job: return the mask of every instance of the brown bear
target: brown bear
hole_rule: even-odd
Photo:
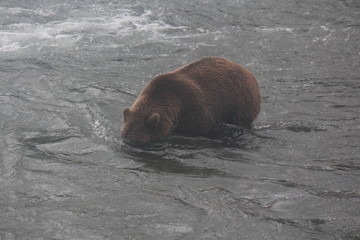
[[[131,107],[124,110],[124,124],[121,135],[125,142],[137,146],[142,146],[168,135],[172,132],[176,132],[195,135],[202,135],[213,129],[219,124],[224,123],[238,125],[245,128],[250,128],[252,123],[259,113],[260,109],[260,96],[258,84],[253,74],[245,68],[227,59],[218,57],[207,57],[188,64],[171,72],[160,75],[152,79],[148,85],[144,88]]]

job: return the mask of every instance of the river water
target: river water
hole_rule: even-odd
[[[277,239],[337,239],[360,240],[360,2],[356,0],[322,0],[316,1],[276,0],[213,0],[155,0],[149,1],[71,0],[2,0],[0,7],[0,239],[155,239],[227,239],[232,240]],[[262,94],[262,109],[252,132],[243,134],[225,126],[214,137],[194,137],[175,135],[156,143],[146,150],[132,149],[123,145],[120,136],[123,109],[129,106],[151,78],[204,56],[223,56],[247,67],[257,76]]]

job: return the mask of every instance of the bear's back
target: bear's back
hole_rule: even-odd
[[[215,57],[207,57],[191,63],[168,73],[174,76],[177,76],[178,80],[182,80],[191,82],[209,93],[213,93],[224,96],[220,93],[223,92],[229,94],[242,94],[249,88],[257,89],[258,87],[255,77],[250,71],[236,63],[233,62],[225,58]],[[252,91],[253,95],[257,92]]]
[[[183,122],[191,122],[194,129],[199,128],[206,123],[210,125],[219,122],[223,122],[237,124],[243,123],[244,126],[249,126],[259,113],[260,109],[260,95],[258,85],[254,76],[250,71],[238,64],[224,58],[216,57],[207,57],[188,64],[173,71],[168,73],[162,74],[154,78],[150,83],[143,91],[141,95],[149,96],[148,99],[160,106],[172,102],[177,102],[181,105]]]

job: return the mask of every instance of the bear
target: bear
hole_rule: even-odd
[[[171,72],[159,75],[152,79],[148,85],[143,89],[130,108],[126,108],[123,112],[124,122],[121,135],[125,143],[138,147],[145,146],[156,140],[167,136],[173,132],[194,135],[203,135],[210,131],[220,124],[227,124],[236,125],[242,128],[249,129],[260,112],[260,92],[258,84],[253,74],[244,67],[225,58],[217,57],[206,57],[190,63]]]

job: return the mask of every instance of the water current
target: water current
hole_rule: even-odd
[[[0,239],[125,239],[226,239],[230,240],[295,239],[360,240],[360,2],[356,0],[276,0],[213,0],[154,0],[150,1],[110,0],[1,0],[0,5]],[[129,106],[151,78],[205,56],[219,56],[226,57],[249,68],[258,79],[262,96],[262,109],[251,133],[242,134],[225,125],[217,137],[197,137],[174,135],[154,144],[146,150],[127,148],[120,139],[123,109]]]

